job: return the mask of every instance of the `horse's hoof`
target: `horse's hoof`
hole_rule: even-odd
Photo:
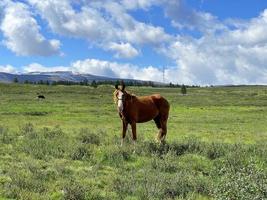
[[[158,136],[155,136],[155,142],[158,143],[160,142],[160,140]]]

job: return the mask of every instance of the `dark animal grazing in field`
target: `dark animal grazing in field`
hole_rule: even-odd
[[[37,99],[45,99],[45,96],[43,95],[37,95]]]
[[[115,87],[116,89],[114,92],[114,101],[117,105],[118,112],[121,119],[123,128],[122,131],[122,145],[124,139],[126,135],[128,124],[130,124],[132,129],[132,137],[135,143],[137,138],[136,131],[136,123],[141,123],[149,121],[153,119],[159,131],[157,138],[160,142],[164,142],[167,132],[167,121],[168,119],[170,106],[167,100],[160,95],[156,94],[149,96],[140,96],[138,97],[134,95],[128,93],[125,89],[125,85],[123,81],[120,89],[117,84]]]

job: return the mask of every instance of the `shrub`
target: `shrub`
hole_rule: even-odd
[[[22,135],[30,138],[33,138],[37,137],[37,134],[34,128],[33,124],[29,123],[25,124],[20,130],[20,131]]]
[[[220,157],[224,156],[226,153],[226,151],[230,149],[230,145],[224,144],[214,143],[210,143],[212,144],[206,144],[204,150],[205,153],[208,158],[213,160]]]
[[[152,141],[146,141],[142,143],[138,148],[139,150],[140,148],[142,152],[140,153],[143,153],[148,156],[153,155],[162,156],[167,153],[170,149],[170,147],[168,143],[160,144],[156,142]]]
[[[60,158],[64,156],[69,147],[68,142],[69,142],[67,137],[62,137],[64,134],[62,130],[60,128],[56,127],[52,129],[46,128],[41,129],[43,130],[38,130],[34,128],[32,124],[27,124],[23,127],[22,127],[21,131],[24,135],[24,136],[20,142],[18,149],[32,156],[37,159],[46,159],[52,156],[53,157]]]
[[[182,85],[181,88],[181,94],[185,95],[187,92],[186,86],[184,85]]]
[[[153,155],[151,161],[151,167],[156,170],[159,170],[161,172],[165,172],[172,173],[176,172],[178,167],[177,164],[177,158],[173,151],[169,151],[168,153],[164,155],[160,158],[159,159],[157,155]]]
[[[24,113],[25,115],[36,116],[44,116],[48,114],[48,112],[34,111],[30,112],[26,112]]]
[[[9,132],[8,129],[4,128],[5,127],[0,127],[0,142],[6,144],[10,144],[12,142],[13,138]]]
[[[92,153],[93,149],[89,147],[91,146],[88,145],[80,145],[76,147],[71,154],[71,159],[74,160],[84,160],[89,159],[92,155]]]
[[[64,193],[64,199],[67,200],[82,200],[86,199],[86,191],[84,186],[76,181],[72,180],[66,184],[63,189]]]
[[[64,137],[64,133],[62,129],[58,126],[56,126],[51,129],[46,127],[41,130],[42,133],[40,134],[43,134],[45,138],[52,139],[56,139],[62,137]]]
[[[222,199],[226,200],[235,199],[242,199],[246,200],[257,199],[267,199],[267,173],[257,167],[257,165],[252,161],[247,164],[241,167],[237,170],[235,172],[228,168],[227,165],[222,166],[221,170],[225,172],[224,173],[219,180],[214,186],[214,192],[213,194],[215,198],[219,200]]]
[[[133,152],[133,151],[130,147],[122,146],[124,147],[110,145],[109,146],[105,146],[105,148],[102,153],[102,161],[106,162],[114,166],[121,166],[123,163],[123,161],[128,161],[132,158]]]
[[[119,199],[124,200],[126,197],[133,196],[135,192],[136,188],[136,181],[134,175],[135,174],[134,171],[129,171],[126,175],[125,172],[120,172],[120,175],[113,178],[112,185],[112,189],[116,191],[118,198]]]
[[[100,145],[100,136],[101,138],[103,137],[103,133],[99,131],[99,134],[94,133],[92,132],[88,129],[82,129],[80,130],[79,139],[80,141],[85,144],[91,144]]]
[[[138,199],[162,199],[163,195],[163,190],[165,179],[164,174],[156,172],[153,170],[149,170],[145,169],[143,170],[131,170],[127,172],[123,171],[119,172],[120,175],[113,180],[113,188],[117,193],[119,197],[119,199],[124,199],[127,197],[135,197]]]
[[[35,177],[35,174],[26,169],[22,169],[16,168],[18,169],[13,169],[9,170],[8,174],[11,180],[11,181],[6,184],[5,186],[7,191],[5,195],[10,198],[12,198],[16,199],[21,198],[22,193],[45,193],[46,189],[42,180]]]
[[[165,143],[161,144],[151,141],[145,141],[142,145],[143,152],[145,152],[151,154],[155,154],[161,156],[166,154],[170,151],[171,151],[178,156],[180,156],[186,153],[202,153],[203,149],[203,144],[196,139],[194,138],[190,138],[181,142]]]

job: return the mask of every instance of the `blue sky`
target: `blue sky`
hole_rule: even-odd
[[[52,71],[67,70],[76,73],[87,73],[124,78],[133,78],[147,80],[162,81],[162,72],[164,67],[165,82],[206,85],[210,84],[267,84],[267,0],[261,0],[139,0],[49,0],[1,0],[0,5],[0,71],[15,73],[25,73],[35,71]]]

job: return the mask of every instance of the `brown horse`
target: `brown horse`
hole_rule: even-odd
[[[153,119],[159,131],[157,139],[161,142],[164,142],[167,132],[167,123],[169,112],[170,106],[167,100],[160,95],[156,94],[149,96],[142,96],[138,97],[134,95],[128,93],[125,89],[125,85],[126,84],[122,83],[122,87],[120,89],[117,84],[115,87],[116,89],[114,92],[114,101],[117,105],[119,115],[122,121],[122,127],[123,125],[122,134],[122,145],[124,139],[126,135],[128,124],[130,124],[132,129],[132,137],[135,143],[137,138],[136,131],[136,123],[141,123],[149,121]]]

